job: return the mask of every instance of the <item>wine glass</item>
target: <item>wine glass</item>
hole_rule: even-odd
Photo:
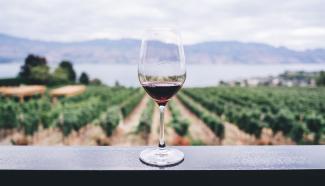
[[[141,44],[140,61],[138,67],[138,75],[140,83],[151,98],[158,104],[160,112],[160,122],[159,143],[158,147],[146,149],[140,153],[140,160],[147,164],[157,166],[167,166],[174,165],[184,160],[184,154],[180,150],[173,148],[166,147],[164,136],[164,111],[167,103],[181,88],[186,78],[186,72],[184,51],[181,39],[180,34],[177,30],[170,28],[153,28],[146,30]]]

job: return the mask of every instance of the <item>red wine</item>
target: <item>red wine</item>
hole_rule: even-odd
[[[165,82],[161,83],[153,82],[145,82],[147,83],[143,83],[142,85],[148,94],[160,105],[165,105],[172,96],[177,93],[177,91],[181,88],[182,84],[177,82]]]

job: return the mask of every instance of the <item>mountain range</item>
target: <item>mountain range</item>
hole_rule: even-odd
[[[34,54],[46,57],[50,63],[56,63],[62,60],[69,60],[75,63],[100,63],[123,64],[137,64],[139,57],[140,45],[141,41],[134,39],[123,39],[117,40],[101,39],[78,42],[55,42],[35,40],[10,36],[4,34],[0,34],[0,63],[18,62],[22,62],[28,54]],[[325,63],[325,49],[315,49],[302,51],[298,51],[282,47],[275,47],[270,45],[259,43],[246,43],[234,41],[213,41],[209,42],[205,42],[184,46],[187,63],[194,64],[288,64],[301,63],[305,64],[312,63]]]

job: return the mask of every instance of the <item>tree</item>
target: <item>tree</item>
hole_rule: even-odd
[[[21,79],[22,78],[28,79],[30,77],[31,73],[31,68],[38,66],[46,66],[47,64],[46,58],[31,54],[29,54],[25,60],[25,62],[23,66],[21,66],[21,70],[18,75]]]
[[[321,71],[319,75],[316,80],[317,85],[320,86],[325,86],[325,71]]]
[[[61,84],[68,83],[69,81],[69,74],[67,70],[67,69],[61,67],[57,67],[59,68],[56,68],[53,74],[53,82],[57,84]]]
[[[79,82],[86,85],[89,84],[89,79],[88,75],[84,72],[83,71],[79,79]]]
[[[75,82],[76,80],[76,72],[74,71],[72,63],[68,61],[62,61],[59,65],[59,67],[66,70],[68,75],[68,80],[72,82]]]
[[[30,75],[29,79],[31,80],[31,83],[37,83],[44,84],[48,83],[48,82],[50,78],[49,67],[47,65],[44,65],[40,66],[36,66],[31,68],[30,71],[31,72]]]
[[[31,54],[30,55],[29,54],[25,60],[25,61],[24,65],[21,66],[21,70],[18,75],[18,77],[24,80],[28,80],[29,83],[39,83],[43,84],[48,83],[49,78],[50,76],[49,71],[49,67],[48,67],[46,58]]]
[[[116,87],[120,87],[121,86],[119,82],[119,81],[116,80],[114,84]]]

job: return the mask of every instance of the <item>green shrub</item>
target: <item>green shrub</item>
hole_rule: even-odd
[[[106,112],[102,114],[100,118],[99,123],[102,128],[108,136],[111,136],[118,125],[121,119],[121,113],[119,107],[116,106],[114,107],[109,108]]]
[[[141,134],[146,138],[147,138],[151,131],[151,127],[153,115],[154,109],[155,104],[154,103],[151,99],[147,104],[147,105],[146,109],[142,112],[139,123],[136,130],[136,133],[140,133]]]
[[[121,111],[124,118],[128,116],[134,109],[139,103],[143,97],[143,93],[141,92],[136,92],[134,95],[126,99],[126,100],[121,106]]]
[[[170,124],[171,126],[179,136],[184,136],[188,134],[188,129],[190,124],[189,120],[185,119],[182,117],[180,112],[177,108],[175,103],[172,101],[171,100],[169,104],[168,102],[168,106],[170,110],[172,115],[172,119]]]
[[[21,119],[21,126],[23,126],[25,134],[29,135],[33,135],[38,129],[39,123],[39,118],[37,117],[37,113],[31,112],[27,114],[25,113]]]
[[[18,118],[18,114],[17,113],[19,105],[13,101],[6,101],[0,104],[0,128],[9,129],[15,128],[19,126]]]
[[[303,139],[304,133],[307,131],[306,128],[305,124],[301,122],[297,123],[293,126],[293,127],[290,133],[290,136],[295,142],[300,143]]]

